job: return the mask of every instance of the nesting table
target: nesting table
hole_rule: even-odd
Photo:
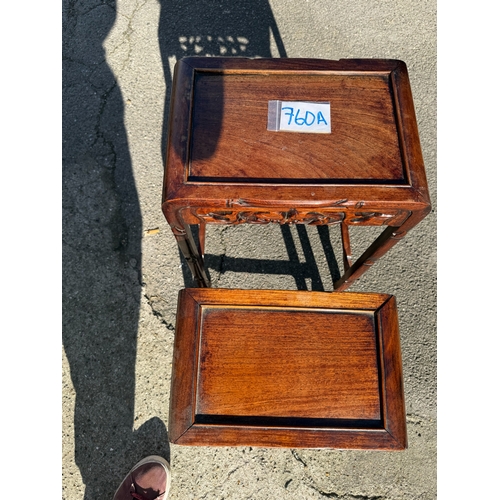
[[[383,294],[310,292],[274,290],[234,290],[211,288],[182,289],[179,295],[173,365],[168,438],[177,445],[246,446],[401,450],[407,447],[402,371],[396,304],[393,296]]]
[[[408,74],[404,62],[394,60],[245,59],[241,58],[187,57],[177,63],[174,77],[162,204],[162,208],[190,268],[200,287],[209,287],[210,283],[203,260],[206,224],[284,224],[339,225],[342,237],[344,273],[334,284],[335,291],[344,291],[410,230],[424,218],[431,208]],[[349,226],[384,226],[384,230],[356,260],[352,260]],[[199,238],[194,239],[191,225],[199,228]]]

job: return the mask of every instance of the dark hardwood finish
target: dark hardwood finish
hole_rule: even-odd
[[[303,292],[268,290],[236,290],[197,288],[181,290],[179,296],[173,366],[169,424],[170,442],[187,445],[304,447],[313,448],[403,449],[407,447],[404,399],[397,313],[394,296],[380,294]]]
[[[202,288],[210,286],[203,262],[205,224],[276,223],[285,224],[340,225],[344,251],[344,274],[334,285],[335,290],[344,290],[428,214],[431,208],[407,69],[403,62],[395,60],[360,60],[264,59],[188,57],[181,60],[176,65],[171,105],[162,208],[193,274]],[[268,131],[266,126],[269,100],[310,101],[330,102],[331,111],[331,134]],[[351,263],[348,226],[387,226],[379,237],[355,262]],[[189,225],[200,225],[200,245],[195,242]]]
[[[298,74],[291,78],[286,74],[218,74],[195,72],[191,146],[187,180],[195,182],[267,182],[315,184],[319,181],[332,183],[347,180],[365,181],[370,184],[380,182],[405,183],[405,173],[399,148],[397,129],[389,83],[390,73],[374,74],[363,77],[341,74],[326,75]],[[329,101],[332,109],[332,134],[304,134],[271,132],[261,125],[267,123],[268,99],[291,101]],[[361,141],[365,144],[362,152],[357,144]]]

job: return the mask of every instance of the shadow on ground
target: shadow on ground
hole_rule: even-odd
[[[124,122],[124,105],[121,91],[106,59],[103,44],[117,18],[116,0],[63,0],[63,344],[70,368],[71,379],[76,393],[74,416],[75,460],[85,485],[85,499],[111,498],[123,476],[133,464],[148,454],[159,454],[169,459],[168,435],[164,422],[155,417],[134,430],[135,369],[142,275],[141,260],[142,219]],[[163,137],[166,137],[171,82],[170,61],[186,55],[235,55],[271,57],[270,40],[271,35],[282,57],[286,54],[268,2],[221,1],[216,9],[208,2],[161,0],[159,39],[167,87]]]
[[[63,344],[70,366],[71,378],[76,394],[74,415],[75,459],[85,485],[85,500],[111,498],[122,477],[134,463],[148,454],[155,453],[170,458],[166,425],[158,418],[153,418],[134,431],[135,368],[138,324],[141,293],[141,251],[142,221],[124,124],[123,101],[121,91],[106,61],[102,44],[117,16],[115,3],[75,2],[65,0],[63,7]]]

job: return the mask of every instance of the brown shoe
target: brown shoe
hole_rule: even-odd
[[[148,456],[135,465],[122,482],[114,495],[113,500],[166,500],[170,486],[171,480],[170,467],[168,462],[160,456]]]

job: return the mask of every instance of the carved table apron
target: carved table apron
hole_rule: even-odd
[[[211,286],[203,261],[206,224],[284,224],[339,225],[342,237],[344,273],[334,284],[335,291],[345,290],[429,213],[431,208],[409,80],[405,63],[393,60],[347,60],[215,58],[189,57],[176,63],[170,111],[170,122],[162,204],[162,208],[190,268],[200,287]],[[332,114],[328,117],[331,133],[303,133],[268,129],[271,102],[328,103]],[[349,226],[387,226],[356,261],[352,263]],[[195,242],[190,225],[199,225],[199,243]],[[305,124],[303,117],[295,123]]]

